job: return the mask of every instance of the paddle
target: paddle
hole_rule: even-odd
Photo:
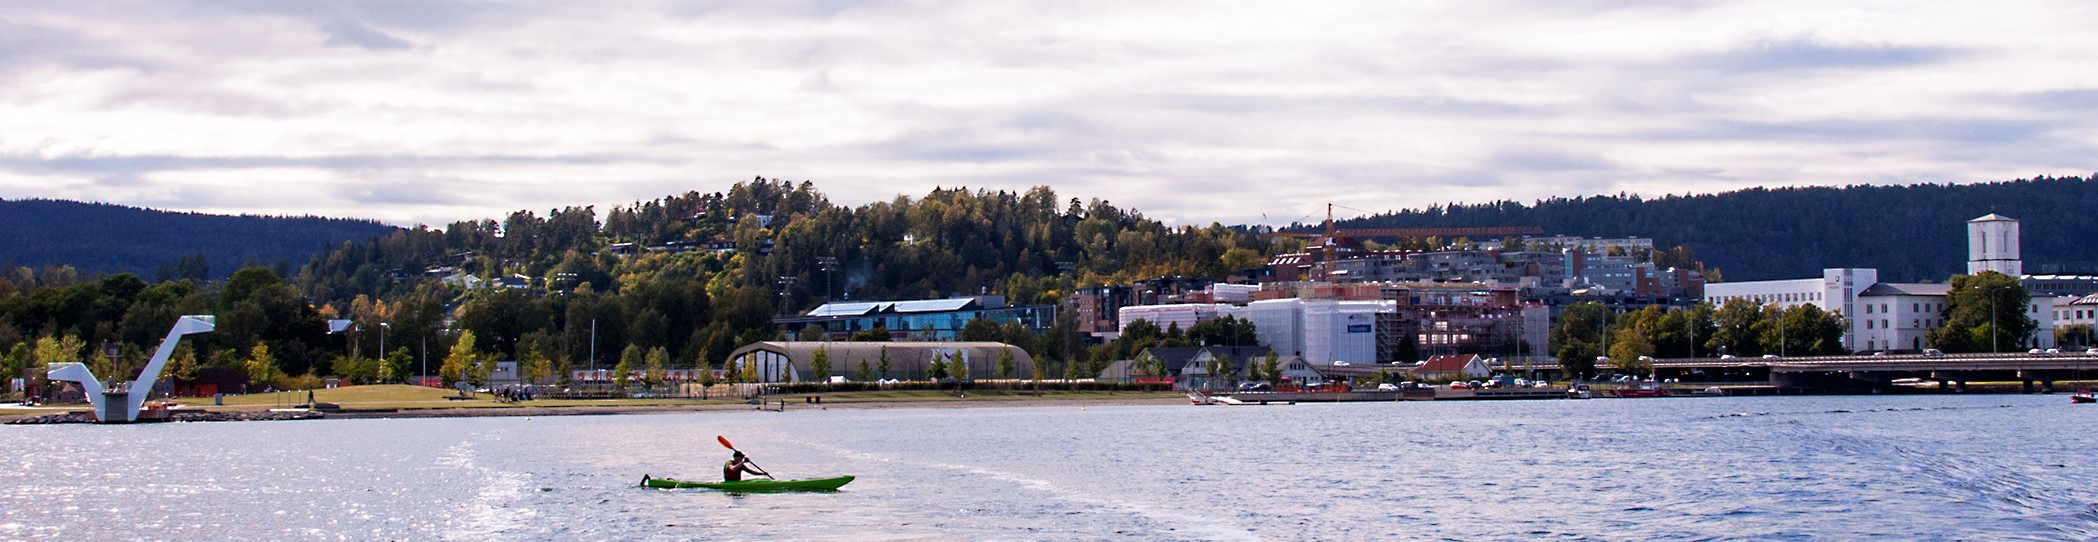
[[[717,435],[717,441],[726,448],[739,453],[742,453],[734,447],[730,441],[723,436]],[[761,467],[757,466],[754,461],[750,460],[747,454],[745,454],[745,462],[751,466],[756,467],[761,471],[766,471]],[[769,479],[776,479],[767,471],[762,474]]]

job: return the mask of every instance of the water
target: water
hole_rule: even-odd
[[[2098,466],[2091,458],[2098,407],[2069,405],[2065,396],[1806,397],[1247,406],[1041,407],[668,414],[658,415],[212,423],[127,426],[0,426],[0,540],[157,539],[1002,540],[1701,539],[2090,540],[2098,536]],[[637,489],[641,474],[708,480],[727,457],[714,435],[725,435],[781,477],[861,476],[842,493],[746,495]]]

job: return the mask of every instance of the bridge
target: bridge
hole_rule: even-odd
[[[1875,390],[1893,387],[1897,380],[1912,379],[1937,383],[1943,389],[1964,390],[1968,382],[2021,382],[2026,392],[2052,393],[2056,381],[2098,379],[2098,355],[2087,351],[2054,353],[1977,353],[1971,354],[1760,357],[1752,358],[1680,358],[1658,359],[1653,362],[1656,377],[1696,381],[1751,381],[1759,378],[1776,387],[1833,390]]]

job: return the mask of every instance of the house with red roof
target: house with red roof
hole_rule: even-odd
[[[1478,354],[1459,354],[1457,355],[1438,355],[1432,357],[1411,371],[1417,379],[1426,380],[1453,379],[1475,379],[1484,378],[1490,375],[1490,368]]]

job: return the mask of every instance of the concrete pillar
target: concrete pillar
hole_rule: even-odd
[[[2045,394],[2050,394],[2054,393],[2053,384],[2053,380],[2041,380],[2041,388],[2040,393]]]
[[[1955,393],[1959,393],[1963,394],[1967,392],[1967,382],[1963,380],[1955,382]]]
[[[2032,394],[2035,392],[2034,381],[2029,379],[2021,380],[2023,387],[2023,393],[2028,394]]]

